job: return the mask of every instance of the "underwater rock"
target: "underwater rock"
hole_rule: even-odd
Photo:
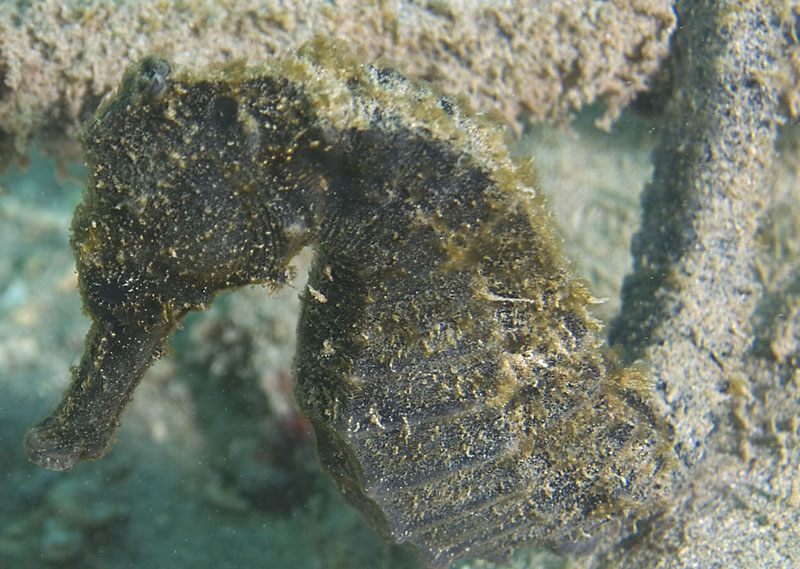
[[[381,56],[402,63],[407,74],[439,81],[449,89],[469,98],[476,108],[498,112],[512,125],[530,115],[538,120],[566,118],[583,105],[599,100],[608,106],[606,122],[651,84],[670,48],[670,38],[677,22],[671,0],[638,0],[634,2],[583,0],[496,2],[465,1],[456,3],[403,0],[379,4],[357,0],[314,0],[255,4],[250,0],[194,0],[191,5],[130,0],[86,4],[86,0],[40,0],[36,2],[0,2],[0,172],[8,159],[24,164],[32,141],[56,159],[75,159],[80,151],[73,137],[77,125],[90,117],[98,101],[115,89],[125,69],[154,49],[167,59],[196,66],[223,59],[258,61],[278,53],[294,53],[301,44],[318,35],[341,37],[372,60]]]
[[[93,318],[84,354],[61,404],[48,418],[31,428],[24,439],[29,458],[41,466],[61,471],[107,452],[121,413],[138,383],[186,312],[205,308],[221,290],[262,283],[276,289],[287,282],[289,262],[306,245],[315,251],[298,327],[295,398],[314,430],[320,458],[343,494],[383,534],[414,549],[433,568],[469,556],[502,561],[517,546],[530,541],[579,551],[620,537],[629,520],[652,515],[672,485],[675,465],[670,442],[651,407],[652,381],[639,368],[621,368],[604,348],[598,322],[586,311],[593,297],[568,270],[529,166],[510,159],[501,130],[466,114],[455,102],[388,69],[360,64],[336,46],[318,41],[291,57],[251,68],[241,64],[195,72],[149,57],[127,73],[117,94],[102,105],[82,136],[90,171],[89,188],[74,217],[72,242],[85,309]]]

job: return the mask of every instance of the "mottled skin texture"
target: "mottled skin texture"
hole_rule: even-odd
[[[647,514],[664,492],[671,452],[649,407],[650,383],[639,370],[614,368],[603,352],[597,324],[585,310],[591,296],[567,270],[526,166],[511,162],[497,132],[464,116],[454,103],[387,70],[358,65],[329,46],[316,47],[298,57],[259,68],[235,67],[196,75],[150,57],[128,73],[117,95],[103,105],[83,136],[92,178],[73,224],[73,244],[86,311],[94,318],[84,354],[61,405],[25,436],[30,459],[48,468],[64,469],[107,452],[122,410],[140,379],[186,311],[204,308],[219,291],[252,283],[284,284],[291,259],[304,246],[316,251],[299,324],[295,396],[314,428],[320,457],[346,498],[385,534],[416,549],[429,565],[438,567],[467,556],[502,560],[515,546],[529,541],[581,548],[618,535],[625,520]]]

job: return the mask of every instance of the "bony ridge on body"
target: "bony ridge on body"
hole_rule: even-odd
[[[316,251],[299,321],[295,381],[296,400],[314,428],[320,458],[345,498],[384,534],[413,548],[433,568],[467,556],[502,560],[518,545],[529,542],[583,548],[619,530],[621,520],[646,516],[666,491],[672,463],[670,443],[649,405],[652,383],[639,369],[619,367],[603,347],[599,325],[586,309],[592,296],[567,269],[529,166],[510,159],[500,130],[465,113],[454,101],[387,68],[361,64],[337,46],[316,42],[294,56],[251,68],[242,64],[197,72],[148,57],[127,73],[117,94],[103,104],[82,135],[91,175],[87,192],[74,217],[72,241],[85,308],[93,319],[85,353],[57,410],[26,433],[28,457],[45,468],[64,469],[107,452],[122,410],[145,372],[187,311],[205,308],[219,291],[259,282],[277,288],[286,282],[289,261],[306,245]]]

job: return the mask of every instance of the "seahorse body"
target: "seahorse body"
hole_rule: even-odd
[[[117,94],[100,108],[82,136],[90,169],[90,186],[74,217],[72,240],[84,303],[93,320],[84,355],[60,406],[25,436],[28,455],[40,465],[59,470],[106,453],[123,407],[184,313],[207,306],[220,290],[255,283],[281,286],[293,255],[310,245],[316,253],[298,328],[295,399],[315,429],[320,458],[346,497],[383,533],[414,548],[432,568],[471,556],[500,560],[520,543],[592,544],[624,518],[645,510],[658,495],[669,450],[648,404],[650,384],[636,369],[616,369],[603,352],[598,325],[586,311],[590,294],[567,270],[528,167],[510,159],[499,131],[464,114],[453,101],[386,69],[357,63],[335,48],[316,45],[297,56],[258,67],[237,66],[195,73],[149,57],[127,73]]]

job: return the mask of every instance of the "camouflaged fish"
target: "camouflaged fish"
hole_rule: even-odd
[[[160,59],[146,58],[127,73],[117,93],[102,105],[82,135],[91,180],[74,219],[72,241],[85,309],[93,317],[84,355],[57,410],[26,433],[28,457],[43,467],[60,470],[104,454],[134,389],[186,312],[206,308],[221,290],[262,283],[276,289],[285,283],[290,260],[305,246],[316,253],[302,304],[295,369],[295,400],[314,428],[320,458],[344,497],[389,539],[409,545],[433,568],[467,556],[501,560],[524,542],[585,549],[621,527],[620,520],[647,515],[663,491],[672,449],[649,405],[652,383],[642,371],[618,366],[604,349],[600,327],[587,310],[592,295],[568,270],[529,165],[511,159],[501,130],[463,111],[453,100],[390,69],[360,63],[335,45],[317,41],[294,56],[251,67],[241,64],[203,70],[179,69]]]

